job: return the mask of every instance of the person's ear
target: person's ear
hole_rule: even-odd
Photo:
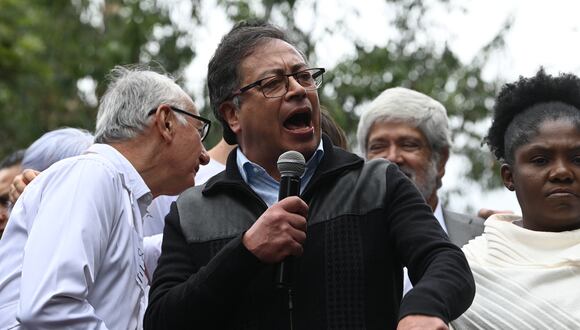
[[[504,185],[508,190],[513,191],[515,190],[515,184],[513,178],[513,173],[510,165],[506,163],[505,163],[501,165],[500,172]]]
[[[154,113],[155,121],[155,126],[163,140],[167,141],[171,141],[175,134],[175,115],[169,106],[163,104],[159,106],[155,114]]]
[[[235,105],[233,101],[229,100],[222,103],[219,108],[220,113],[224,119],[228,124],[229,128],[233,131],[233,133],[237,135],[241,130],[241,127],[239,117],[239,108]]]

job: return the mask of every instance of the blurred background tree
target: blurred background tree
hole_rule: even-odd
[[[457,56],[447,45],[431,37],[431,30],[436,27],[427,14],[437,7],[441,11],[462,10],[460,2],[451,0],[426,1],[418,0],[385,0],[388,12],[392,13],[392,17],[385,17],[393,31],[373,31],[385,34],[385,45],[371,45],[365,40],[355,37],[348,22],[348,16],[359,15],[357,5],[341,8],[342,15],[326,22],[323,34],[346,36],[355,49],[354,55],[343,59],[334,67],[327,69],[320,102],[326,106],[348,135],[351,149],[356,151],[356,131],[360,112],[365,105],[387,88],[401,86],[416,90],[431,96],[444,104],[450,118],[454,144],[454,154],[462,156],[468,179],[481,185],[484,190],[499,187],[500,182],[497,165],[490,153],[482,151],[482,142],[489,124],[495,96],[502,82],[484,80],[481,74],[491,55],[502,50],[505,36],[510,30],[513,20],[511,16],[470,63],[462,63]],[[304,11],[309,12],[314,21],[323,16],[326,8],[316,1],[278,1],[274,0],[248,1],[218,0],[219,4],[225,8],[229,18],[232,22],[249,18],[264,18],[286,28],[312,63],[318,63],[319,45],[315,36],[320,28],[316,23],[304,24]],[[446,193],[461,193],[462,186]]]
[[[190,35],[185,31],[179,30],[169,18],[169,10],[167,6],[151,0],[110,0],[104,1],[82,0],[29,1],[13,0],[0,0],[0,124],[0,156],[11,150],[25,147],[45,132],[64,126],[80,127],[93,130],[96,116],[97,96],[103,93],[105,75],[114,65],[154,61],[155,65],[177,76],[194,56]],[[191,12],[191,16],[194,20],[197,13]]]
[[[338,61],[334,67],[327,67],[320,101],[347,132],[352,150],[356,147],[356,129],[361,109],[387,87],[404,86],[430,95],[444,104],[449,112],[454,138],[454,153],[464,158],[469,179],[489,189],[499,183],[491,154],[482,151],[481,144],[499,82],[483,80],[482,71],[492,53],[502,49],[505,34],[513,23],[509,19],[493,38],[470,63],[462,63],[457,56],[446,44],[431,37],[432,30],[437,28],[427,14],[436,7],[443,11],[460,8],[460,2],[451,0],[386,0],[388,31],[372,31],[385,36],[383,44],[372,44],[352,33],[348,17],[360,15],[356,4],[335,10],[338,16],[321,20],[327,9],[320,1],[236,0],[66,0],[42,1],[0,0],[0,155],[26,146],[45,132],[63,126],[72,126],[94,130],[97,100],[103,91],[106,73],[116,64],[150,63],[178,77],[184,77],[185,68],[194,60],[196,45],[200,38],[190,27],[208,25],[214,18],[199,14],[201,6],[215,6],[226,14],[225,24],[233,25],[238,20],[256,18],[265,19],[286,29],[313,64],[321,63],[319,56],[328,45],[320,42],[322,38],[337,36],[347,40],[354,52]],[[206,102],[208,91],[204,91],[189,91],[200,96],[196,101],[205,115],[215,120]],[[211,147],[220,137],[222,129],[213,129],[206,147]]]

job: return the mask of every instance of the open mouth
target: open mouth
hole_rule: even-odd
[[[298,130],[306,128],[310,128],[312,124],[311,121],[311,111],[308,111],[304,112],[296,113],[292,115],[284,121],[284,127],[289,130]]]

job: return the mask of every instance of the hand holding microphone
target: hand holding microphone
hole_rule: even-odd
[[[300,189],[300,179],[305,169],[305,161],[303,155],[295,151],[288,151],[280,156],[278,160],[278,168],[281,175],[279,201],[263,213],[244,235],[243,242],[247,249],[263,262],[270,263],[282,262],[287,256],[300,256],[303,251],[302,245],[306,237],[306,219],[308,212],[308,205],[298,197]]]

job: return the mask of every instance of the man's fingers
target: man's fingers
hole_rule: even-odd
[[[288,233],[293,241],[297,242],[302,245],[306,238],[306,234],[305,230],[295,229],[297,228],[292,228],[288,230]]]
[[[26,185],[24,182],[23,174],[19,174],[14,177],[14,178],[10,186],[9,191],[9,199],[12,204],[16,202]]]
[[[290,214],[287,218],[287,224],[288,224],[294,229],[304,232],[307,230],[307,222],[305,217],[301,215],[294,214]]]
[[[303,217],[307,217],[308,213],[308,205],[300,197],[296,196],[289,196],[278,202],[278,203],[285,211],[301,215]]]
[[[11,186],[9,192],[9,199],[12,204],[16,203],[17,200],[20,194],[19,194],[13,186]]]
[[[300,256],[303,254],[304,250],[302,244],[296,243],[298,242],[293,242],[291,245],[289,253],[289,255],[296,256]]]
[[[306,203],[296,196],[291,196],[277,203],[268,209],[246,232],[243,237],[242,241],[246,248],[261,260],[268,263],[278,262],[290,255],[300,256],[303,252],[302,245],[306,239],[306,235],[308,207]]]
[[[497,214],[513,214],[513,211],[509,210],[494,210],[485,208],[481,208],[478,212],[478,216],[484,219],[486,219],[492,215]]]
[[[40,174],[40,173],[41,172],[30,169],[27,169],[22,172],[22,180],[25,184],[29,184],[34,178]]]
[[[22,173],[15,176],[10,186],[9,193],[9,199],[12,204],[16,203],[17,200],[20,196],[28,184],[38,176],[41,172],[30,169],[25,169]]]

